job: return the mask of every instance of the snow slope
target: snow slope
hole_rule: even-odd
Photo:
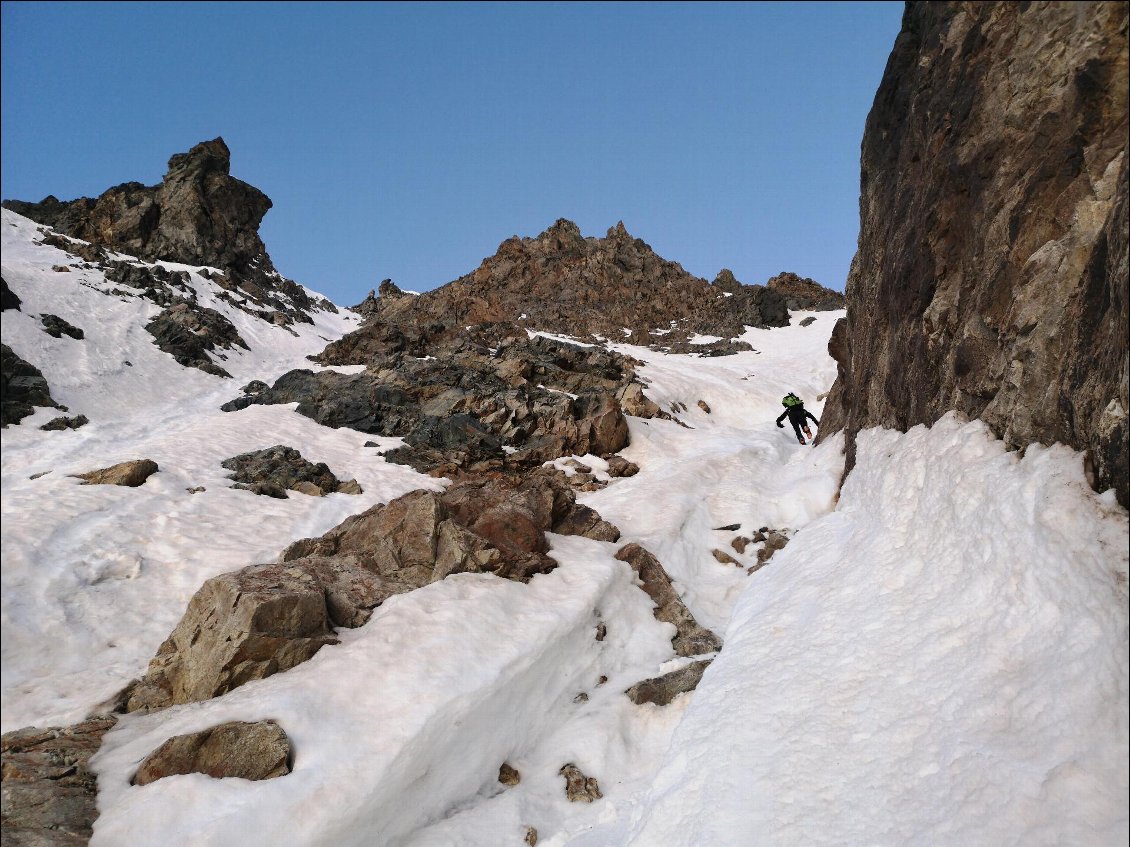
[[[756,352],[706,359],[616,346],[640,360],[649,396],[684,422],[630,419],[632,444],[624,451],[642,470],[581,498],[623,531],[619,544],[551,536],[558,569],[522,585],[483,575],[460,575],[386,602],[366,625],[291,671],[248,684],[214,700],[121,719],[93,761],[101,789],[93,845],[517,845],[536,827],[539,845],[1123,844],[1127,834],[1127,517],[1110,495],[1095,496],[1083,482],[1080,457],[1060,447],[1008,454],[980,423],[947,418],[928,430],[861,433],[858,463],[838,498],[842,441],[804,448],[774,423],[783,393],[796,390],[816,415],[836,373],[825,347],[836,313],[816,313],[812,325],[746,332]],[[349,514],[438,481],[383,462],[358,433],[323,428],[280,405],[219,413],[247,378],[272,379],[354,326],[351,314],[324,315],[294,336],[209,300],[208,280],[193,276],[202,301],[231,318],[253,349],[223,361],[234,381],[179,367],[140,328],[155,308],[107,297],[49,269],[66,256],[32,242],[35,226],[4,211],[3,277],[24,302],[23,313],[3,313],[4,341],[43,371],[59,400],[92,420],[77,432],[39,432],[50,410],[3,432],[3,728],[74,721],[143,669],[203,579],[275,556],[291,539],[323,532]],[[177,775],[140,788],[128,784],[139,760],[168,737],[230,720],[277,719],[297,748],[293,773],[264,782]],[[724,635],[726,644],[696,690],[665,707],[635,706],[621,693],[634,682],[674,668],[670,626],[656,622],[630,568],[612,554],[634,540],[658,555],[701,623]],[[279,442],[360,482],[366,494],[275,500],[229,489],[221,459]],[[65,475],[144,455],[162,470],[139,490],[79,485]],[[729,541],[764,526],[791,531],[791,543],[751,576],[757,548],[738,554]],[[559,768],[569,761],[599,781],[603,797],[592,804],[567,802]],[[87,331],[87,340],[51,339],[30,315],[56,313]],[[503,761],[520,771],[521,783],[506,789],[496,781]],[[719,563],[711,551],[723,550],[741,565]]]

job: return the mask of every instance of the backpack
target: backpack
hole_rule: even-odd
[[[802,405],[802,401],[794,393],[790,392],[782,399],[782,403],[787,409],[795,406]]]

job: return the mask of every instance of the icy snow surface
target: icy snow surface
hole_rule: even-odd
[[[623,453],[641,472],[580,497],[622,530],[619,544],[551,535],[557,569],[522,585],[484,575],[459,575],[384,603],[369,622],[301,666],[205,702],[122,718],[93,761],[100,788],[94,847],[237,845],[480,847],[524,843],[527,827],[537,828],[541,847],[863,844],[1124,844],[1127,836],[1127,519],[1112,498],[1086,489],[1079,456],[1061,447],[1008,454],[980,423],[947,418],[930,429],[860,434],[859,461],[837,502],[842,440],[804,448],[775,423],[783,393],[795,390],[818,417],[836,372],[825,346],[838,313],[817,313],[811,326],[746,331],[754,352],[707,359],[612,345],[640,360],[647,395],[679,421],[629,419],[632,443]],[[92,420],[78,431],[42,432],[36,427],[59,413],[45,409],[3,433],[3,728],[76,722],[143,669],[207,577],[273,558],[290,540],[322,533],[350,514],[439,481],[383,461],[361,433],[323,428],[283,405],[219,412],[249,379],[272,380],[357,325],[356,315],[318,313],[315,326],[272,327],[222,303],[204,277],[192,276],[200,301],[230,318],[252,349],[223,353],[231,381],[183,368],[155,347],[143,327],[157,307],[95,291],[112,288],[92,269],[51,272],[52,264],[79,264],[53,248],[32,244],[37,226],[4,210],[3,273],[23,309],[3,312],[3,341],[43,371],[57,400]],[[140,759],[169,737],[226,721],[277,719],[296,747],[293,773],[264,783],[184,774],[138,788],[128,783]],[[659,557],[699,621],[725,637],[725,645],[696,691],[665,707],[633,705],[622,693],[631,684],[682,665],[629,567],[612,554],[634,540]],[[231,489],[222,459],[280,442],[362,484],[365,494],[274,500]],[[81,485],[66,475],[141,456],[156,460],[162,469],[139,489]],[[791,531],[790,544],[751,576],[758,545],[740,555],[729,543],[764,526]],[[568,802],[559,768],[568,761],[598,780],[604,797],[590,804]],[[54,313],[87,331],[85,340],[53,339],[38,326],[39,313]],[[506,789],[496,781],[503,761],[519,770],[522,782]],[[607,463],[589,455],[577,458],[603,476]],[[718,562],[713,550],[727,552],[740,566]]]

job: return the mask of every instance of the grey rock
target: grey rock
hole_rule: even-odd
[[[228,477],[236,482],[233,487],[252,491],[257,494],[283,499],[287,497],[286,490],[293,490],[307,495],[318,496],[342,490],[342,484],[324,463],[312,463],[302,457],[298,450],[284,445],[276,445],[271,447],[238,455],[225,460],[220,465],[234,472]],[[353,480],[345,493],[361,493],[360,486]]]
[[[72,416],[74,417],[62,416],[54,418],[47,423],[40,426],[40,429],[46,431],[59,431],[68,429],[72,430],[77,429],[89,423],[89,419],[84,415]]]
[[[680,694],[695,690],[706,668],[713,660],[699,660],[690,663],[676,670],[661,676],[644,680],[634,685],[625,692],[634,704],[652,703],[659,706],[665,706],[671,702]]]
[[[146,785],[168,776],[180,774],[199,773],[216,778],[233,777],[257,781],[280,777],[290,773],[293,753],[289,737],[275,721],[266,720],[257,722],[228,722],[194,733],[172,737],[144,758],[131,781],[131,785]]]
[[[177,301],[146,324],[145,329],[153,336],[159,349],[171,355],[183,366],[197,368],[215,376],[230,377],[226,370],[212,362],[207,353],[218,348],[229,349],[237,346],[247,350],[247,345],[233,325],[227,318],[215,310],[185,301]]]
[[[53,314],[45,314],[40,316],[40,320],[45,332],[56,338],[61,338],[64,334],[76,340],[82,340],[84,337],[84,330],[74,326],[65,320]]]

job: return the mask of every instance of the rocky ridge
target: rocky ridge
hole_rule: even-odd
[[[418,295],[406,295],[388,280],[356,308],[370,319],[357,334],[383,336],[397,331],[420,343],[432,343],[466,326],[512,322],[520,327],[581,338],[592,336],[660,347],[701,334],[729,339],[741,335],[745,326],[787,326],[789,317],[783,296],[763,286],[734,285],[733,274],[715,286],[657,255],[647,243],[630,235],[621,221],[602,238],[584,238],[575,223],[561,219],[535,238],[508,238],[478,269],[435,290]]]
[[[225,291],[227,302],[258,317],[283,325],[296,321],[309,322],[310,311],[336,308],[328,300],[310,296],[304,288],[277,273],[257,230],[272,203],[264,193],[230,175],[230,151],[222,138],[215,138],[171,157],[162,184],[150,187],[131,181],[111,188],[98,197],[61,201],[51,195],[37,203],[5,199],[2,206],[54,230],[44,233],[44,241],[105,270],[108,279],[130,287],[134,296],[143,296],[165,307],[184,294],[182,282],[159,266],[144,266],[127,259],[132,256],[149,263],[164,261],[211,269],[205,273]]]
[[[1120,504],[1130,505],[1128,478],[1128,355],[1127,6],[1123,3],[911,3],[907,5],[901,29],[867,122],[862,149],[860,244],[846,286],[847,318],[836,327],[829,347],[840,373],[823,412],[820,438],[847,429],[851,467],[856,431],[873,425],[904,429],[933,422],[952,409],[983,420],[1012,448],[1059,442],[1086,453],[1089,472],[1098,491],[1114,487]]]

